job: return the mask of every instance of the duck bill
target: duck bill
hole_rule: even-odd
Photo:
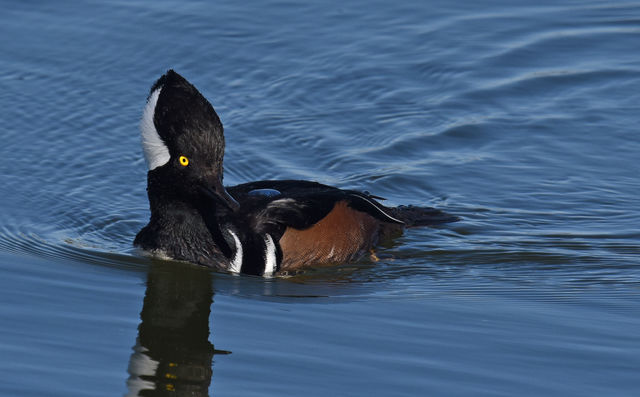
[[[201,186],[201,191],[208,197],[212,199],[217,203],[230,210],[234,212],[238,210],[240,206],[238,202],[227,192],[223,185],[221,180],[217,179],[212,185],[206,186]]]

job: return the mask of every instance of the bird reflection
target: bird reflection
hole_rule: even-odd
[[[208,391],[212,375],[212,360],[214,354],[228,354],[228,351],[216,350],[209,340],[209,321],[210,309],[213,299],[212,275],[209,270],[188,265],[188,264],[164,263],[155,263],[150,267],[138,335],[129,363],[128,396],[209,396]]]

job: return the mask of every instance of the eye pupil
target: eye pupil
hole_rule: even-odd
[[[188,158],[184,156],[180,156],[179,159],[180,164],[183,166],[187,166],[189,164],[189,160]]]

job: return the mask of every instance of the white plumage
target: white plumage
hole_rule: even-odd
[[[167,163],[170,159],[170,155],[169,150],[157,131],[153,120],[154,118],[155,109],[161,88],[157,88],[150,96],[144,109],[140,125],[142,144],[144,154],[149,170],[152,170]]]
[[[243,250],[241,242],[237,236],[232,230],[228,229],[229,234],[230,233],[234,240],[236,251],[232,260],[229,270],[231,272],[240,273],[242,264],[243,254]]]
[[[265,240],[266,246],[265,257],[266,255],[265,262],[265,267],[263,277],[269,277],[273,275],[277,267],[276,248],[275,244],[271,235],[267,234]]]

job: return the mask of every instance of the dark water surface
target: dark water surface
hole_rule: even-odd
[[[640,396],[640,2],[550,1],[546,2],[402,1],[247,2],[115,1],[0,1],[0,35],[0,396],[222,395],[227,396],[605,395]],[[390,203],[438,206],[463,220],[437,229],[414,229],[378,252],[380,260],[309,272],[293,278],[268,280],[219,274],[184,264],[149,260],[130,247],[135,234],[147,222],[146,174],[137,127],[149,86],[168,68],[174,68],[198,86],[218,110],[227,131],[226,184],[269,178],[301,178],[370,191]]]

